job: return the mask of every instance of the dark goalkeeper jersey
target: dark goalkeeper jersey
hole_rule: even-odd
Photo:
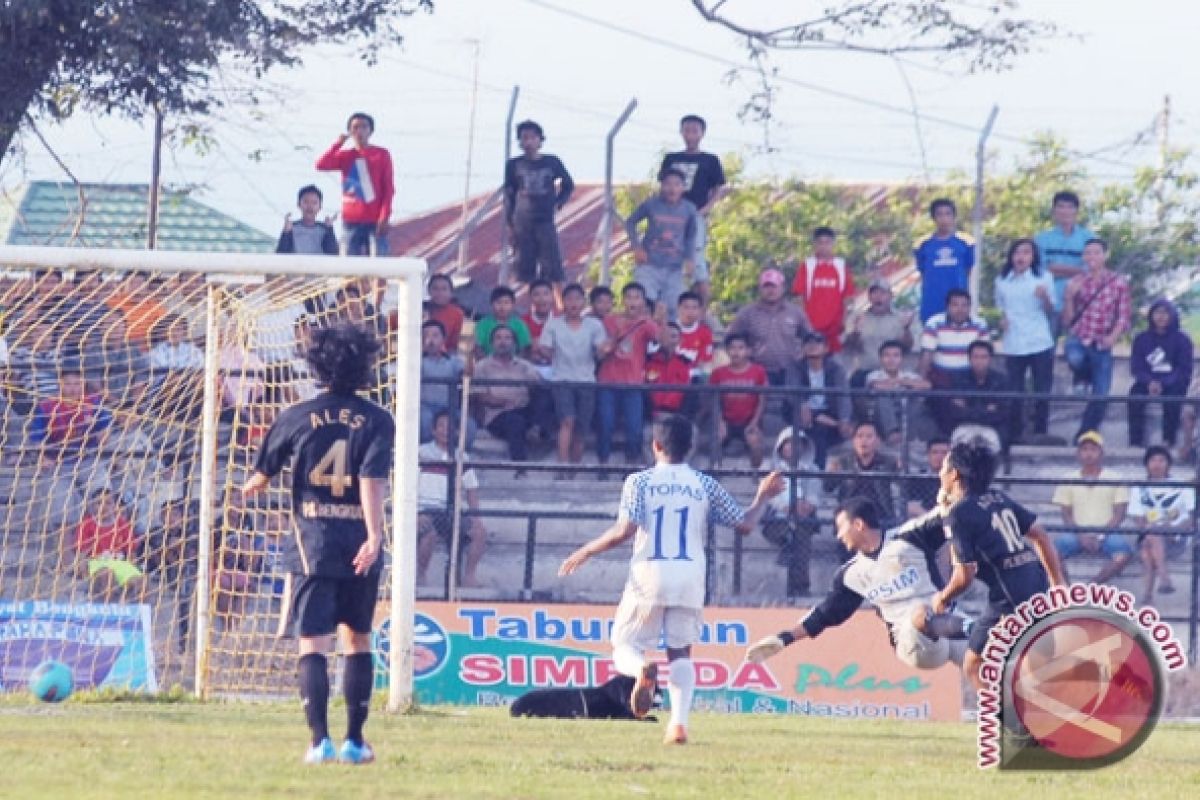
[[[979,495],[967,495],[949,511],[947,525],[955,560],[960,563],[976,563],[978,571],[976,578],[988,586],[990,603],[1010,610],[1036,593],[1049,588],[1049,581],[1042,562],[1025,536],[1036,520],[1036,515],[1011,499],[1003,492],[993,490]]]
[[[282,412],[271,427],[259,451],[255,470],[270,477],[290,465],[294,542],[288,549],[289,570],[297,573],[335,578],[354,576],[353,559],[368,536],[360,496],[360,478],[388,478],[392,467],[395,425],[391,413],[361,397],[324,392],[314,399],[291,406]],[[379,558],[374,567],[377,571],[383,563]]]

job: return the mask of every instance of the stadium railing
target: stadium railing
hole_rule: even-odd
[[[1099,399],[1091,396],[947,390],[872,391],[868,389],[830,388],[719,386],[700,384],[642,386],[644,391],[698,395],[703,412],[692,459],[718,480],[755,479],[769,469],[775,437],[766,435],[764,465],[756,469],[728,466],[716,431],[722,394],[760,394],[776,405],[773,415],[780,428],[789,424],[799,431],[799,402],[816,393],[827,397],[850,396],[852,402],[895,398],[900,399],[902,444],[891,448],[881,439],[879,450],[895,455],[900,465],[897,472],[853,473],[793,468],[785,473],[792,478],[817,478],[830,485],[850,477],[859,482],[885,482],[901,486],[923,475],[912,471],[912,446],[918,442],[909,424],[909,405],[928,401],[978,398],[1027,403],[1044,400],[1054,405],[1078,406]],[[547,503],[518,508],[466,508],[452,481],[448,481],[447,508],[468,517],[525,520],[524,558],[521,587],[514,594],[525,600],[542,601],[551,595],[535,586],[534,566],[540,552],[551,548],[538,540],[540,520],[612,521],[616,513],[566,509],[560,504]],[[1116,529],[1059,524],[1044,525],[1050,534],[1089,534],[1139,536],[1188,536],[1190,558],[1187,616],[1165,616],[1166,621],[1187,624],[1189,632],[1189,657],[1195,660],[1200,619],[1200,509],[1195,510],[1189,527],[1171,531],[1141,530],[1124,524]],[[1061,476],[1031,476],[1012,473],[1011,444],[1005,440],[1004,471],[995,481],[1019,501],[1034,487],[1073,485],[1137,487],[1175,487],[1197,491],[1196,479],[1180,480],[1178,466],[1169,481],[1157,481],[1123,476],[1114,480],[1073,480],[1066,476],[1072,468],[1064,465]],[[732,537],[732,544],[722,548],[711,527],[707,538],[708,572],[705,589],[710,598],[716,597],[716,553],[727,549],[732,555],[731,594],[741,595],[746,542],[740,537]],[[556,461],[514,461],[471,453],[465,463],[479,474],[521,471],[547,477],[565,467]],[[639,465],[585,463],[568,465],[573,473],[601,478],[624,477]],[[1131,402],[1194,405],[1197,398],[1182,397],[1134,398],[1127,395],[1111,395],[1101,399],[1117,407]],[[608,388],[629,388],[611,384],[543,382],[540,387],[571,386],[597,391]],[[422,462],[422,467],[443,466],[451,472],[463,454],[455,447],[448,462]],[[834,504],[825,504],[816,517],[821,526],[831,526]],[[477,380],[471,386],[531,386],[517,381]],[[896,522],[904,519],[902,498],[895,498],[894,508],[888,509]],[[461,381],[427,381],[451,385],[451,396],[461,396]],[[791,406],[791,418],[781,418],[777,410],[787,400]],[[448,560],[443,595],[450,600],[451,585]],[[621,485],[609,482],[614,508]],[[557,559],[566,555],[566,544],[554,543]],[[794,523],[794,494],[788,501],[789,516]],[[813,557],[827,554],[818,546]],[[1064,441],[1058,452],[1073,445]],[[652,464],[647,454],[644,466]]]

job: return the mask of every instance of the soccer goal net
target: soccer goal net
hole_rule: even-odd
[[[200,695],[281,696],[293,693],[296,641],[279,636],[285,585],[282,554],[292,534],[287,472],[266,493],[249,500],[240,495],[266,431],[280,410],[319,392],[302,354],[313,330],[344,321],[374,330],[385,343],[367,396],[392,410],[398,420],[392,509],[414,509],[423,260],[163,253],[0,247],[0,366],[5,370],[0,415],[0,686],[11,685],[48,657],[69,663],[79,686],[154,688],[184,685]],[[388,545],[378,618],[409,621],[391,625],[392,707],[410,703],[415,515],[389,512]]]

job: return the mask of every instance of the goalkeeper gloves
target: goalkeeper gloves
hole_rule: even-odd
[[[777,634],[766,637],[753,645],[747,650],[746,660],[751,663],[761,663],[775,655],[793,642],[796,638],[788,631],[783,631]]]

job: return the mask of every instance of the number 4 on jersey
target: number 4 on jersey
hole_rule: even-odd
[[[338,439],[330,447],[319,461],[308,474],[308,482],[311,486],[328,488],[333,497],[343,497],[346,490],[353,486],[353,476],[347,474],[348,441],[344,439]]]

